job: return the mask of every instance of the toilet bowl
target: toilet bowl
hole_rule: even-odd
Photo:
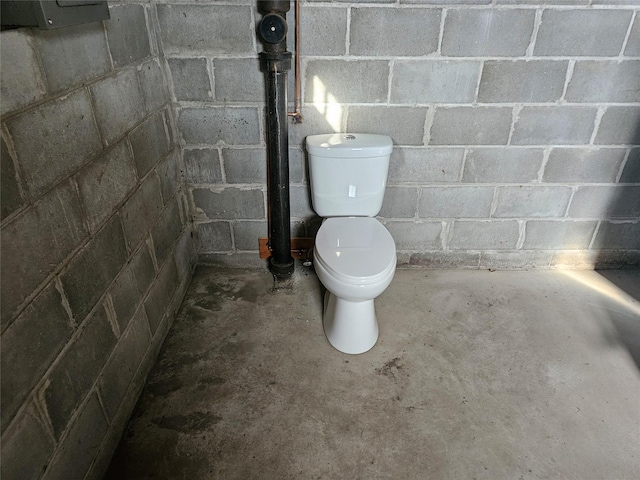
[[[394,275],[397,261],[395,243],[390,233],[375,217],[380,211],[384,196],[390,156],[393,144],[389,136],[374,134],[329,134],[308,136],[305,143],[308,154],[312,203],[314,211],[324,218],[316,237],[314,251],[314,264],[317,275],[327,290],[324,301],[323,325],[327,339],[335,348],[345,353],[354,354],[364,353],[374,346],[378,338],[378,325],[373,301],[388,287]]]
[[[354,354],[364,353],[374,346],[378,338],[378,325],[373,300],[386,290],[393,278],[397,261],[394,241],[387,229],[376,218],[364,217],[340,217],[326,219],[322,224],[317,234],[314,252],[314,265],[318,277],[327,290],[324,301],[323,325],[326,337],[335,348],[345,353]]]

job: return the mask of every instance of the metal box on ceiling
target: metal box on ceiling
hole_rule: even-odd
[[[1,0],[0,5],[0,18],[2,27],[38,27],[42,29],[51,29],[66,26],[95,22],[109,19],[109,12],[107,0]]]

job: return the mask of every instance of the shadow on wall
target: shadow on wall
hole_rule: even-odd
[[[612,125],[613,128],[618,128],[621,144],[628,144],[634,146],[628,156],[622,172],[616,186],[585,186],[578,189],[576,195],[590,196],[593,200],[593,208],[601,211],[595,211],[590,215],[597,216],[602,219],[592,248],[597,252],[594,265],[596,269],[612,267],[633,267],[638,268],[640,264],[640,120],[636,120],[635,125],[630,128],[624,128],[624,125]],[[611,197],[607,203],[607,196]]]
[[[627,298],[619,298],[621,295],[611,295],[602,307],[607,309],[612,324],[615,328],[617,338],[609,339],[611,343],[620,344],[626,348],[637,367],[640,371],[640,199],[640,146],[640,122],[638,120],[629,143],[636,146],[630,153],[618,183],[631,185],[619,187],[606,212],[607,220],[602,221],[593,247],[599,251],[596,260],[596,269],[614,265],[626,266],[630,270],[609,270],[599,269],[598,273],[611,287],[612,291],[617,289],[622,295],[626,294]],[[619,251],[626,250],[625,254]]]

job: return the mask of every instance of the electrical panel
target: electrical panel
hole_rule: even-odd
[[[42,29],[51,29],[66,26],[95,22],[109,19],[109,12],[107,0],[0,0],[0,18],[3,29],[7,27],[38,27]]]

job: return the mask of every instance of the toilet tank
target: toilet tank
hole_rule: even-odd
[[[381,208],[384,196],[390,157],[393,146],[391,138],[385,135],[357,134],[334,134],[314,135],[306,137],[306,147],[308,154],[312,202],[314,211],[322,217],[357,216],[367,216],[372,217],[378,214]]]

